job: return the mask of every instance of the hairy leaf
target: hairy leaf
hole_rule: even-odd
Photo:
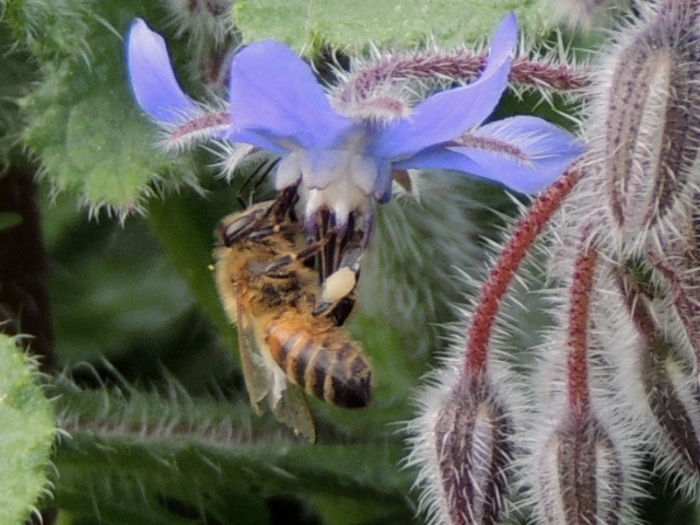
[[[182,161],[165,155],[154,145],[155,135],[154,128],[139,112],[129,91],[125,68],[123,35],[131,19],[143,11],[139,2],[95,3],[88,9],[86,3],[70,1],[53,2],[35,0],[15,3],[8,13],[8,20],[39,64],[40,80],[33,91],[20,100],[27,122],[23,135],[24,141],[37,156],[55,191],[73,191],[94,211],[104,206],[123,215],[141,210],[143,199],[168,184],[177,185],[183,181]],[[156,10],[154,18],[160,17]]]
[[[60,481],[55,498],[61,507],[83,515],[93,512],[100,516],[103,523],[119,523],[132,518],[139,523],[198,523],[202,521],[228,523],[236,515],[236,523],[266,523],[271,508],[270,501],[281,494],[293,494],[299,497],[318,497],[325,501],[371,503],[385,515],[399,515],[404,523],[412,512],[403,495],[411,483],[408,474],[398,470],[403,445],[385,439],[378,443],[310,445],[289,439],[288,434],[273,418],[258,418],[251,415],[247,401],[237,402],[189,397],[174,388],[165,394],[149,394],[130,389],[95,392],[79,390],[63,379],[57,386],[61,425],[72,434],[72,439],[63,441],[55,458]]]
[[[0,523],[19,523],[28,518],[41,494],[48,490],[47,479],[47,468],[49,464],[49,455],[56,431],[51,403],[44,395],[41,389],[36,383],[35,366],[17,347],[13,339],[0,334],[0,447],[3,452],[2,472],[0,476]]]

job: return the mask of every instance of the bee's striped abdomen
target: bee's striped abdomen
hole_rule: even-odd
[[[270,321],[266,329],[266,342],[275,361],[286,373],[289,379],[308,393],[335,405],[346,408],[359,408],[367,406],[371,399],[371,369],[359,345],[348,337],[341,328],[331,327],[315,331],[299,319],[287,318]]]

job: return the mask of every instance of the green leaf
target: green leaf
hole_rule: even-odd
[[[18,144],[24,122],[19,109],[18,99],[29,91],[36,74],[34,66],[29,58],[29,54],[25,51],[17,48],[15,41],[11,39],[11,32],[8,24],[0,19],[0,55],[2,59],[2,67],[0,67],[0,160],[8,162],[8,153],[14,146]]]
[[[32,53],[45,60],[62,56],[74,56],[84,60],[89,56],[89,49],[85,37],[89,30],[86,18],[94,7],[94,2],[87,2],[80,0],[7,0],[3,2],[5,10],[5,18],[12,27],[16,39],[25,43]]]
[[[516,11],[527,33],[539,34],[553,26],[542,3],[531,0],[510,0],[498,3],[485,0],[473,0],[458,2],[451,0],[396,0],[383,2],[372,0],[240,0],[235,3],[234,10],[236,22],[246,42],[270,38],[284,41],[298,49],[316,51],[319,43],[356,53],[367,49],[370,42],[380,47],[411,48],[433,40],[443,45],[458,46],[468,42],[481,41],[492,33],[500,19],[509,11]]]
[[[162,153],[153,143],[157,139],[155,126],[140,115],[129,89],[125,65],[123,36],[135,13],[143,14],[140,2],[96,3],[88,10],[85,6],[61,5],[36,1],[22,3],[25,9],[11,18],[17,27],[30,26],[26,44],[38,60],[41,79],[34,91],[20,101],[28,122],[22,138],[39,159],[55,190],[75,192],[94,210],[104,206],[123,214],[140,209],[145,197],[157,191],[154,185],[180,185],[189,174],[184,171],[182,158]],[[70,11],[71,16],[52,16],[48,27],[27,23],[41,4],[46,12],[54,12],[62,7]],[[81,45],[72,54],[61,44],[79,25]],[[52,54],[43,42],[52,42],[56,39]]]
[[[73,437],[63,441],[56,455],[58,478],[56,501],[59,507],[78,514],[97,513],[102,523],[195,523],[208,522],[258,524],[269,522],[267,500],[283,493],[303,498],[320,496],[325,501],[371,504],[383,512],[401,516],[400,522],[405,522],[413,511],[405,496],[411,481],[408,473],[398,470],[403,447],[400,442],[383,439],[373,443],[312,445],[286,438],[290,434],[271,417],[259,418],[252,416],[246,399],[237,403],[190,397],[175,389],[165,395],[149,394],[129,389],[122,391],[82,391],[61,379],[56,386],[61,424]]]
[[[53,412],[51,404],[35,381],[35,365],[17,347],[12,339],[4,335],[0,335],[0,447],[3,456],[2,467],[0,474],[0,491],[2,503],[0,507],[0,523],[14,524],[21,523],[28,518],[41,494],[47,491],[47,467],[49,463],[49,455],[56,432]]]

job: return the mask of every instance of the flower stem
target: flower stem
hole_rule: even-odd
[[[577,91],[589,87],[591,83],[591,79],[587,70],[583,69],[577,69],[567,64],[553,64],[535,61],[525,58],[516,58],[513,62],[510,78],[511,82],[527,87],[544,88],[553,91]]]
[[[389,57],[358,72],[345,85],[339,95],[339,101],[343,104],[353,101],[362,101],[380,85],[398,80],[412,79],[417,80],[445,77],[460,81],[468,81],[474,79],[485,67],[486,55],[476,55],[466,51],[454,55],[431,53]],[[510,78],[511,82],[527,87],[543,88],[554,91],[573,91],[580,90],[590,85],[590,79],[586,70],[574,68],[566,64],[553,64],[535,61],[525,58],[517,58],[513,62]]]
[[[585,232],[582,247],[574,264],[570,294],[569,320],[567,346],[568,354],[568,390],[570,407],[576,414],[584,414],[588,412],[590,407],[590,391],[588,383],[588,338],[590,306],[594,281],[594,274],[598,259],[597,249],[586,241],[589,233]]]
[[[516,273],[537,237],[548,223],[554,213],[558,210],[565,199],[583,175],[579,165],[575,164],[543,194],[537,200],[527,215],[519,220],[516,226],[514,235],[503,251],[497,264],[492,270],[484,287],[468,332],[465,366],[466,374],[482,375],[486,372],[487,362],[487,351],[495,321],[503,299]]]

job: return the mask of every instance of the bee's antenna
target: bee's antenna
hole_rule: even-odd
[[[273,169],[280,163],[280,157],[268,162],[266,167],[260,171],[260,176],[254,184],[252,189],[250,193],[250,202],[252,205],[253,198],[255,193],[263,182],[268,176]]]
[[[241,185],[236,196],[238,201],[242,208],[250,207],[253,203],[255,194],[262,183],[277,165],[280,159],[278,158],[271,161],[269,160],[263,160],[246,178]],[[243,195],[247,192],[247,200]],[[250,187],[250,191],[246,190]]]

